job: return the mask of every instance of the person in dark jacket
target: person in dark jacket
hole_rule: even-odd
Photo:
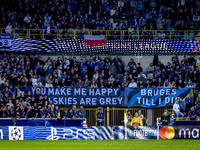
[[[37,72],[36,72],[39,77],[40,81],[43,82],[45,78],[45,74],[46,76],[45,71],[43,68],[43,65],[40,65],[40,68],[37,69]]]
[[[58,85],[61,87],[66,87],[66,81],[64,77],[63,77],[61,81],[59,81]]]
[[[68,119],[68,109],[65,109],[62,115],[62,118],[66,119],[67,117]]]
[[[72,109],[69,109],[68,113],[67,118],[69,118],[73,119],[74,117]]]
[[[177,88],[180,88],[178,89],[183,88],[185,87],[185,85],[182,80],[179,80],[178,84],[177,82]]]
[[[124,70],[124,66],[120,63],[122,62],[118,62],[117,69],[117,77],[120,78],[123,76]]]
[[[28,118],[32,118],[33,117],[32,113],[32,109],[30,104],[28,107],[28,109],[26,113],[26,118],[28,121]]]
[[[153,66],[157,66],[158,64],[159,58],[158,60],[158,55],[156,54],[154,54],[153,62]]]
[[[168,125],[170,121],[170,119],[168,115],[167,117],[167,112],[165,111],[163,116],[161,118],[162,125]]]

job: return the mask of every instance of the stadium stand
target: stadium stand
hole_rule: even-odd
[[[0,0],[0,141],[2,149],[109,149],[123,149],[127,148],[144,149],[178,149],[183,148],[196,150],[200,146],[198,142],[188,141],[190,139],[200,139],[199,131],[200,127],[200,0]],[[68,140],[55,142],[46,140]],[[15,142],[6,140],[21,140]],[[183,139],[171,141],[173,139]]]
[[[25,52],[29,46],[36,45],[39,47],[29,47],[33,50],[50,51],[73,52],[94,52],[109,51],[108,49],[88,47],[84,49],[85,44],[82,39],[86,35],[105,35],[106,45],[115,45],[116,40],[122,43],[126,40],[137,43],[133,47],[138,49],[145,42],[148,46],[157,40],[158,45],[164,49],[162,52],[193,52],[193,47],[198,47],[198,43],[180,40],[192,40],[198,38],[200,3],[194,0],[181,1],[171,0],[170,2],[163,0],[124,0],[117,1],[109,0],[95,0],[93,1],[85,0],[4,0],[1,2],[0,25],[0,34],[10,34],[15,40],[11,50],[19,49]],[[167,64],[163,64],[160,61],[152,63],[146,68],[142,68],[140,64],[131,59],[127,64],[121,58],[117,56],[112,60],[108,55],[103,58],[97,55],[86,59],[83,54],[79,57],[71,56],[60,56],[56,60],[51,58],[45,59],[41,56],[27,55],[26,56],[7,55],[5,52],[1,59],[0,68],[0,98],[1,110],[0,117],[12,117],[12,115],[19,117],[39,117],[43,118],[58,117],[57,108],[52,103],[47,101],[48,97],[42,97],[39,93],[32,95],[26,87],[73,87],[77,88],[81,87],[102,88],[120,87],[139,88],[149,87],[158,88],[180,88],[189,87],[199,91],[199,86],[200,78],[199,74],[200,58],[194,59],[192,55],[186,56],[180,61],[175,54]],[[125,53],[123,45],[116,52]],[[154,52],[161,51],[158,47],[148,52]],[[195,108],[197,108],[200,95],[198,95]],[[63,114],[63,116],[72,118],[74,114],[70,115]],[[39,116],[33,111],[42,111]],[[162,45],[163,41],[168,45],[168,49],[165,48],[165,44]],[[134,52],[147,52],[141,48],[142,49]],[[187,109],[192,107],[193,99],[192,104],[188,104]],[[26,113],[33,110],[32,114]],[[34,39],[46,39],[39,41]],[[74,111],[70,109],[68,113]],[[60,43],[61,47],[57,47]],[[52,50],[47,49],[51,47]],[[143,42],[140,43],[139,39]],[[51,41],[53,37],[54,41]],[[173,39],[172,41],[167,39]]]
[[[18,38],[21,32],[21,37],[26,37],[25,29],[31,29],[30,34],[34,34],[33,38],[41,38],[40,34],[44,31],[40,29],[45,29],[45,34],[50,35],[57,35],[57,29],[62,29],[59,33],[71,35],[75,34],[79,36],[77,37],[82,39],[84,34],[88,34],[89,30],[93,30],[91,34],[96,35],[106,34],[108,39],[119,39],[121,34],[121,29],[123,32],[124,39],[137,39],[139,33],[141,39],[152,39],[155,35],[157,39],[184,39],[186,38],[192,40],[197,35],[198,37],[199,22],[200,20],[198,15],[200,11],[199,6],[199,2],[194,0],[181,1],[171,0],[170,2],[163,0],[122,0],[118,1],[108,0],[96,0],[92,1],[86,0],[48,0],[50,1],[43,0],[39,1],[35,0],[3,0],[1,4],[0,23],[0,28],[7,28],[1,31],[10,34],[16,33],[15,37]],[[187,38],[185,31],[187,30],[197,30],[192,32],[187,33]],[[175,32],[168,32],[170,31],[179,30]],[[158,30],[156,33],[152,30]]]
[[[0,117],[10,117],[15,114],[19,117],[26,117],[27,112],[29,109],[38,111],[40,109],[44,114],[44,116],[35,116],[38,117],[49,117],[49,111],[53,113],[50,117],[56,117],[54,107],[51,100],[49,103],[48,96],[42,97],[39,92],[34,95],[25,87],[77,87],[75,88],[84,87],[90,87],[94,88],[98,87],[102,88],[109,87],[128,87],[132,88],[139,87],[148,87],[167,88],[174,87],[178,88],[189,87],[193,88],[197,90],[199,89],[199,67],[198,69],[199,60],[195,60],[190,54],[189,58],[185,57],[180,61],[178,60],[176,55],[174,55],[168,64],[163,64],[159,61],[157,66],[153,66],[151,63],[146,70],[140,66],[140,63],[135,63],[132,58],[128,64],[123,64],[123,61],[116,55],[112,61],[108,55],[104,58],[100,58],[97,54],[94,58],[92,55],[89,59],[85,59],[83,55],[78,58],[72,56],[66,57],[60,57],[56,60],[49,58],[45,60],[40,56],[21,56],[23,55],[16,56],[12,54],[9,57],[5,52],[1,59],[0,68],[0,85],[1,112]],[[192,106],[193,100],[188,100],[188,104],[187,109]],[[200,96],[200,93],[196,99],[197,107]]]

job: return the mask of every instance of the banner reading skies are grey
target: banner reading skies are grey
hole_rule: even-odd
[[[55,105],[62,105],[69,106],[73,105],[94,106],[92,107],[101,106],[128,106],[125,104],[124,95],[124,89],[118,88],[43,88],[33,87],[31,88],[32,94],[36,94],[39,89],[41,95],[43,96],[47,95],[49,99],[49,101],[52,100],[54,104]]]
[[[183,99],[190,93],[191,89],[189,88],[183,88],[179,89],[171,88],[134,88],[135,89],[126,88],[126,93],[128,101],[128,107],[139,107],[152,108],[169,106],[173,106],[175,100],[179,100],[180,98],[184,98]]]

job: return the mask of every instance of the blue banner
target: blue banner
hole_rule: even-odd
[[[125,139],[156,139],[158,133],[157,132],[157,127],[155,126],[142,126],[138,127],[128,126],[99,126],[81,127],[83,126],[75,127],[47,127],[37,126],[33,127],[23,126],[8,126],[6,127],[0,127],[0,138],[3,140],[56,140],[104,140]]]
[[[171,88],[134,88],[135,89],[126,88],[126,93],[128,101],[128,107],[139,107],[152,108],[168,106],[173,106],[174,102],[180,98],[184,99],[190,92],[192,90],[189,88],[183,88],[179,89]]]
[[[27,87],[24,91],[30,90],[34,96],[37,92],[39,90],[41,95],[43,96],[47,95],[49,101],[53,101],[54,105],[62,106],[70,106],[75,105],[79,106],[81,105],[89,107],[107,106],[130,107],[136,107],[153,108],[169,106],[173,106],[174,102],[180,98],[184,99],[192,90],[193,89],[187,88],[183,88],[179,89],[175,88],[133,88],[135,89],[129,88],[48,88],[42,87],[44,88],[34,87]]]
[[[32,94],[36,94],[39,89],[41,95],[43,96],[47,95],[49,97],[49,101],[52,100],[55,106],[56,105],[62,105],[66,106],[77,105],[81,105],[90,107],[105,106],[127,106],[124,99],[124,89],[118,88],[44,88],[32,87],[31,90]]]
[[[54,140],[101,140],[106,139],[104,140],[113,139],[125,139],[125,127],[123,126],[103,126],[79,127],[41,127],[35,126],[37,127],[19,126],[10,126],[8,127],[3,127],[2,130],[2,134],[3,140]],[[1,133],[1,126],[0,128],[0,135]]]
[[[9,140],[9,133],[8,126],[3,127],[5,126],[0,126],[0,140]]]

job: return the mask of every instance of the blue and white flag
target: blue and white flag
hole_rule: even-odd
[[[183,98],[183,99],[190,93],[191,89],[189,88],[183,88],[179,89],[173,88],[135,88],[134,89],[126,88],[126,93],[128,101],[128,107],[139,107],[152,108],[169,106],[173,106],[175,100],[179,100],[179,98]]]

